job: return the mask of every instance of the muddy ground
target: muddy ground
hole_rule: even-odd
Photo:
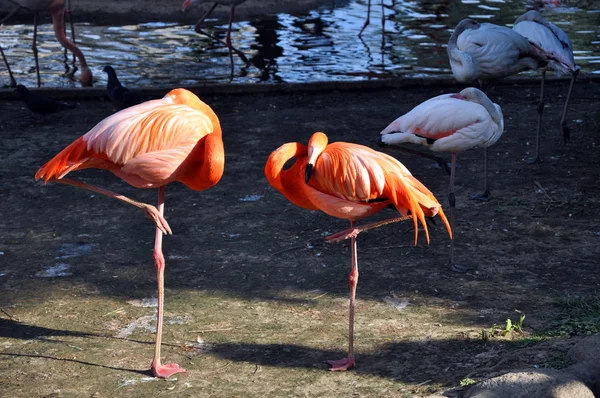
[[[147,371],[153,350],[155,279],[152,257],[154,229],[141,212],[107,198],[67,186],[37,184],[32,177],[39,166],[114,110],[103,98],[77,98],[77,109],[39,119],[31,114],[19,100],[0,100],[0,157],[2,209],[0,223],[0,395],[7,397],[152,397],[156,396],[273,397],[309,396],[412,397],[442,392],[459,397],[463,386],[490,374],[526,367],[562,368],[571,364],[567,350],[587,334],[598,331],[600,264],[600,156],[600,84],[588,82],[577,83],[569,116],[572,140],[565,146],[559,138],[558,125],[567,83],[549,84],[541,151],[544,163],[529,166],[525,161],[533,151],[538,85],[512,84],[495,87],[489,96],[504,108],[506,134],[490,150],[490,177],[493,199],[486,203],[469,201],[467,195],[482,189],[482,152],[474,149],[458,156],[456,258],[473,269],[465,273],[452,272],[448,258],[450,240],[439,222],[433,229],[428,247],[422,235],[418,247],[412,247],[412,224],[389,225],[358,237],[360,270],[356,325],[357,368],[344,373],[329,373],[325,360],[343,356],[347,342],[347,276],[350,265],[349,244],[326,244],[323,236],[346,228],[348,222],[296,207],[268,185],[262,170],[269,153],[284,142],[305,141],[317,129],[326,132],[332,141],[351,141],[375,147],[379,130],[423,100],[460,87],[441,87],[307,92],[199,95],[214,108],[222,123],[226,153],[225,175],[216,187],[196,193],[176,183],[166,189],[167,218],[175,234],[165,238],[166,272],[166,321],[162,359],[177,362],[189,371],[169,380],[150,379]],[[430,160],[390,150],[446,205],[449,177]],[[88,170],[77,173],[82,179],[153,204],[156,190],[135,190],[105,171]],[[517,321],[525,313],[522,334],[514,330],[503,336],[507,318]]]

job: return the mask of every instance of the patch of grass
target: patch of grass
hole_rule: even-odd
[[[477,383],[477,381],[471,378],[467,377],[460,380],[460,386],[463,387],[467,387]]]
[[[585,334],[592,334],[600,332],[600,297],[596,295],[589,295],[587,296],[567,296],[559,300],[558,305],[564,309],[552,323],[551,330],[547,333],[552,336],[573,336]]]
[[[525,314],[521,313],[519,321],[514,324],[510,318],[506,318],[506,324],[504,329],[500,328],[495,324],[488,330],[486,329],[482,329],[482,340],[486,341],[494,337],[500,336],[505,337],[510,334],[510,335],[519,334],[519,335],[523,334],[523,322],[525,318]]]

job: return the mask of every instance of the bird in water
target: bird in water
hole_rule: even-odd
[[[93,74],[87,64],[84,54],[76,45],[73,41],[69,41],[65,33],[65,0],[10,0],[20,7],[7,16],[3,21],[7,19],[19,10],[19,8],[24,8],[33,12],[34,18],[34,24],[32,48],[35,60],[37,80],[37,86],[40,87],[41,83],[39,67],[37,43],[37,36],[38,16],[39,12],[49,11],[51,13],[53,26],[55,35],[59,43],[66,49],[72,52],[79,61],[80,65],[80,79],[82,86],[92,86]],[[6,58],[2,51],[2,55],[9,73],[11,81],[11,86],[15,81]],[[70,74],[74,74],[76,70],[75,68]],[[72,25],[72,32],[74,31]]]
[[[143,210],[156,226],[154,253],[158,290],[158,304],[155,351],[150,370],[154,376],[164,378],[186,371],[177,364],[161,364],[161,350],[164,300],[164,273],[165,261],[162,249],[162,234],[172,234],[170,226],[164,218],[164,194],[166,185],[177,180],[193,190],[203,190],[214,186],[222,177],[224,166],[224,150],[219,120],[211,108],[191,92],[184,89],[174,89],[161,99],[148,101],[122,110],[104,119],[87,133],[76,140],[39,169],[35,175],[36,180],[42,179],[46,182],[58,182],[82,188],[114,198]],[[87,168],[106,169],[135,188],[158,188],[158,208],[90,184],[64,177],[72,172]]]
[[[234,69],[233,57],[232,52],[235,52],[246,65],[251,65],[244,53],[233,46],[231,42],[231,34],[232,24],[234,17],[235,9],[238,5],[243,3],[248,0],[218,0],[213,2],[213,5],[208,10],[200,19],[196,24],[194,29],[198,33],[206,36],[227,46],[229,53],[231,72],[233,77]],[[230,7],[228,28],[225,42],[215,36],[208,33],[201,28],[203,22],[213,11],[218,5],[228,6]],[[208,0],[185,0],[182,6],[182,11],[186,13],[193,9],[193,8],[199,4],[209,2]]]
[[[46,97],[31,91],[23,85],[19,84],[15,90],[22,97],[27,108],[32,112],[41,116],[62,111],[69,109],[74,109],[76,106],[72,104]]]
[[[114,105],[120,110],[140,103],[141,99],[138,95],[122,85],[117,76],[116,72],[112,66],[108,65],[103,68],[103,72],[107,73],[108,77],[107,88],[107,95]]]
[[[447,50],[449,60],[453,74],[457,81],[461,83],[471,84],[477,81],[483,91],[493,83],[505,77],[517,74],[525,70],[537,70],[546,66],[553,56],[517,32],[509,28],[488,23],[480,23],[471,19],[463,19],[456,26],[449,40]],[[484,200],[490,199],[485,193],[474,198]],[[484,148],[484,160],[487,164],[487,153]]]
[[[566,117],[568,106],[574,83],[578,75],[580,68],[575,64],[572,46],[571,42],[565,32],[552,23],[546,20],[538,11],[531,10],[517,18],[512,29],[520,34],[552,56],[546,67],[541,69],[542,76],[541,80],[540,101],[538,105],[538,125],[536,135],[536,155],[532,162],[538,163],[541,161],[539,155],[539,146],[541,129],[542,117],[544,106],[544,88],[546,71],[551,70],[560,75],[570,75],[571,79],[560,123],[560,130],[565,144],[570,137],[570,131],[566,124]]]
[[[455,199],[454,188],[456,159],[457,153],[476,147],[486,148],[496,143],[503,133],[504,127],[503,115],[500,106],[494,103],[480,90],[470,86],[457,94],[445,94],[429,99],[395,120],[382,131],[380,139],[383,145],[394,147],[401,144],[408,143],[427,146],[433,152],[450,152],[452,158],[451,167],[449,196],[450,214],[450,225],[455,234]],[[451,243],[450,262],[453,270],[461,272],[468,270],[456,264],[454,260],[454,238]],[[484,171],[485,184],[487,188],[487,167]]]
[[[331,216],[351,221],[349,229],[328,237],[328,242],[336,242],[350,238],[352,255],[351,271],[349,277],[350,295],[349,318],[349,341],[348,356],[344,359],[328,361],[332,371],[342,371],[355,367],[354,348],[354,315],[356,288],[358,279],[357,235],[361,232],[387,224],[412,218],[415,230],[414,242],[416,246],[418,238],[418,221],[422,224],[429,244],[429,235],[425,218],[440,215],[451,237],[452,232],[440,204],[431,192],[409,172],[405,166],[393,157],[364,146],[345,142],[328,143],[328,138],[322,131],[311,135],[307,146],[297,142],[287,143],[281,146],[271,154],[265,166],[265,174],[269,183],[295,205],[312,210],[320,210]],[[401,216],[361,226],[356,226],[356,221],[379,212],[388,207],[394,207]],[[295,160],[290,167],[283,168],[289,160]]]

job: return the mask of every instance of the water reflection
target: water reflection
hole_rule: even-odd
[[[481,21],[510,26],[519,15],[531,8],[541,9],[544,16],[562,28],[572,40],[576,61],[584,72],[600,73],[600,8],[593,0],[558,1],[554,0],[384,0],[385,32],[381,26],[381,9],[379,0],[372,0],[371,22],[359,39],[358,34],[367,16],[367,0],[337,1],[303,15],[280,14],[260,20],[236,22],[233,27],[232,40],[235,46],[246,53],[252,64],[248,67],[236,57],[234,82],[302,82],[320,80],[356,80],[388,77],[393,75],[422,76],[451,74],[446,54],[447,41],[454,26],[462,19],[468,16]],[[95,75],[96,85],[105,85],[106,75],[101,72],[104,65],[113,64],[124,84],[129,86],[194,84],[208,81],[230,82],[228,52],[222,45],[194,32],[191,25],[159,22],[124,26],[96,26],[85,24],[77,24],[78,43],[86,55]],[[31,51],[32,25],[4,25],[0,30],[0,42],[20,83],[33,86],[35,82],[33,55]],[[73,82],[62,76],[66,68],[60,45],[55,40],[51,25],[41,25],[37,34],[43,86],[79,86]],[[211,33],[224,38],[228,26],[206,21],[206,27]],[[8,84],[8,74],[0,64],[0,85]]]

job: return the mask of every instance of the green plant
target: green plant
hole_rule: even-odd
[[[477,381],[471,378],[467,377],[460,380],[460,386],[463,387],[467,387],[476,383],[477,383]]]

